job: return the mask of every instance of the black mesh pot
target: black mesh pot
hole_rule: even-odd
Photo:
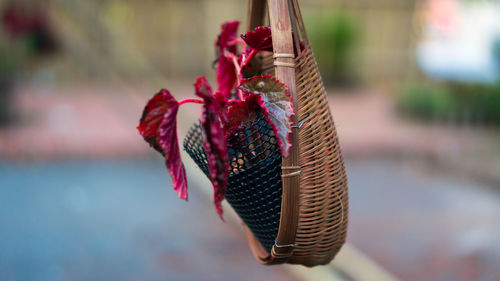
[[[281,155],[278,144],[271,127],[261,112],[254,119],[247,122],[241,130],[228,139],[228,146],[230,165],[226,198],[229,203],[246,224],[267,251],[270,251],[275,242],[279,227],[282,191],[281,170]],[[184,140],[184,149],[208,178],[209,175],[207,157],[202,144],[203,135],[200,124],[196,123],[190,130]]]

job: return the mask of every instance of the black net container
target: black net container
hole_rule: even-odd
[[[271,126],[260,111],[255,117],[245,122],[240,130],[230,137],[227,142],[230,164],[230,168],[226,193],[226,199],[267,251],[270,251],[275,242],[279,229],[282,193],[281,168],[281,152]],[[208,178],[209,176],[208,159],[203,146],[203,132],[199,123],[195,123],[190,129],[183,144],[185,150]]]

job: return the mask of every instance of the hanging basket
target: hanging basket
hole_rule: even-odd
[[[348,195],[346,175],[342,156],[336,132],[329,108],[325,89],[305,31],[297,0],[268,0],[266,9],[266,0],[249,0],[249,30],[264,23],[266,10],[268,10],[273,42],[273,53],[261,60],[261,72],[273,75],[285,84],[293,98],[295,114],[293,130],[291,136],[292,146],[287,158],[282,158],[276,139],[270,126],[262,114],[257,114],[253,120],[249,120],[228,142],[231,169],[229,173],[226,199],[245,223],[251,248],[258,261],[264,264],[290,263],[312,266],[330,263],[345,241],[348,218]],[[204,173],[208,176],[208,161],[202,145],[202,130],[196,123],[191,129],[184,141],[184,148]],[[294,45],[296,50],[301,50],[297,56],[294,55]],[[304,43],[302,48],[299,39]]]

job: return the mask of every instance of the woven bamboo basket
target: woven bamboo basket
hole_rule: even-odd
[[[261,72],[273,75],[285,84],[293,98],[293,104],[295,112],[294,125],[291,136],[292,146],[288,157],[282,159],[269,125],[262,117],[248,123],[232,142],[230,151],[231,166],[235,167],[229,175],[226,198],[245,223],[251,249],[258,261],[266,265],[286,263],[312,266],[330,263],[345,242],[348,219],[348,198],[347,181],[343,159],[322,80],[307,37],[297,0],[267,0],[267,6],[265,0],[249,0],[248,23],[248,30],[264,24],[267,19],[272,29],[273,43],[273,53],[261,58]],[[208,175],[207,161],[201,143],[201,133],[199,125],[194,125],[184,142],[185,149],[203,171]],[[294,56],[294,49],[301,50],[298,55]],[[303,43],[303,48],[300,47],[300,39]]]

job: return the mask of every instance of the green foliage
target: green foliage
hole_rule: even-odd
[[[490,86],[484,85],[457,83],[447,83],[449,84],[435,85],[409,84],[404,86],[398,101],[398,108],[403,114],[425,120],[440,121],[446,121],[459,124],[461,123],[474,124],[500,125],[500,84]]]
[[[2,48],[0,48],[0,79],[4,79],[9,77],[13,75],[16,69],[15,68],[16,65],[13,56],[7,51]]]
[[[351,83],[354,77],[353,68],[354,50],[359,37],[359,30],[354,19],[346,14],[338,12],[332,13],[333,12],[311,15],[307,18],[309,37],[322,74],[327,83],[344,84]]]
[[[436,87],[427,85],[410,84],[403,86],[403,90],[399,100],[399,107],[402,112],[425,119],[444,119],[453,114],[453,110],[456,106],[451,93],[446,88]]]
[[[11,110],[11,95],[12,97],[11,88],[12,84],[10,79],[3,78],[0,74],[0,127],[6,125],[10,120],[12,108]]]
[[[10,53],[3,48],[0,48],[0,127],[6,125],[10,120],[11,110],[11,101],[12,97],[11,88],[14,80],[17,73],[17,67],[16,63],[15,56]]]

